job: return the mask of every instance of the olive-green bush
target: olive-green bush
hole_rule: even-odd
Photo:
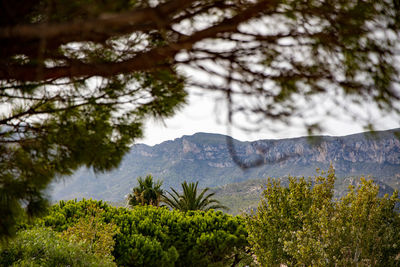
[[[115,224],[111,223],[106,223],[101,217],[103,210],[97,207],[91,207],[91,212],[97,213],[93,216],[80,218],[78,222],[66,230],[62,232],[61,237],[66,240],[70,242],[80,244],[86,251],[94,254],[100,257],[108,259],[111,261],[115,260],[112,254],[115,245],[115,241],[113,237],[118,233],[119,229]]]
[[[391,196],[386,195],[382,198],[378,197],[379,188],[371,181],[361,178],[358,187],[350,187],[347,195],[338,200],[333,198],[335,175],[332,167],[327,174],[317,175],[312,181],[301,178],[289,177],[289,187],[284,187],[276,180],[269,180],[264,192],[264,196],[256,213],[246,219],[249,233],[249,241],[258,261],[264,266],[278,266],[282,264],[289,266],[400,266],[400,215],[395,209],[395,205],[399,201],[397,191]]]
[[[3,244],[0,250],[0,266],[38,266],[43,267],[66,266],[115,266],[115,263],[109,259],[96,256],[95,254],[86,252],[79,244],[71,243],[61,238],[58,233],[47,228],[42,227],[19,231],[16,237],[7,244]]]

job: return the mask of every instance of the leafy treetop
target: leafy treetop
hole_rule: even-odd
[[[322,173],[307,181],[304,177],[302,178],[289,177],[289,187],[283,187],[279,181],[270,179],[265,187],[264,194],[257,211],[253,215],[247,217],[247,223],[249,234],[249,242],[258,260],[262,265],[271,266],[280,264],[306,266],[397,266],[400,262],[400,215],[396,209],[396,204],[400,201],[397,190],[392,196],[385,195],[382,199],[378,196],[379,188],[371,181],[361,178],[358,188],[350,186],[348,194],[337,200],[333,199],[335,176],[334,170],[331,168],[326,174]]]

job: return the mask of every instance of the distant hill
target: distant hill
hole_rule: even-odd
[[[85,169],[80,169],[73,176],[53,185],[51,195],[54,200],[77,198],[92,198],[118,202],[122,200],[136,184],[136,177],[151,174],[156,178],[164,180],[164,188],[169,189],[170,186],[179,188],[182,181],[198,181],[202,187],[216,187],[234,183],[238,183],[253,179],[258,179],[270,177],[283,177],[289,174],[295,176],[307,176],[314,175],[316,168],[327,169],[331,162],[335,168],[337,176],[343,180],[347,177],[369,176],[389,188],[400,188],[400,143],[399,139],[400,129],[357,134],[340,137],[323,136],[270,140],[262,140],[251,142],[243,142],[232,139],[235,150],[235,154],[242,162],[261,161],[265,163],[259,167],[243,170],[232,161],[232,157],[228,149],[227,136],[217,134],[199,133],[189,136],[185,136],[153,146],[141,144],[134,145],[131,150],[124,158],[119,168],[111,172],[95,175],[92,171]]]

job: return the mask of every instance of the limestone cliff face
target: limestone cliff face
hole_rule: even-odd
[[[388,132],[384,132],[381,134],[377,133],[375,137],[369,134],[359,134],[341,137],[317,137],[311,139],[307,137],[291,139],[275,140],[263,140],[252,142],[243,142],[235,141],[234,144],[235,153],[244,161],[248,161],[252,159],[263,159],[265,163],[272,164],[308,164],[313,163],[332,164],[338,168],[345,168],[353,164],[360,163],[362,164],[367,163],[400,165],[400,141],[395,135]],[[187,136],[160,144],[150,149],[143,147],[134,148],[132,152],[143,156],[152,157],[158,156],[179,159],[186,160],[190,159],[210,162],[209,166],[224,167],[233,167],[232,163],[225,137],[221,135],[199,133],[192,136]],[[212,139],[212,143],[207,138]]]
[[[182,152],[185,153],[190,153],[188,152],[194,153],[196,154],[201,152],[202,151],[196,144],[189,141],[185,139],[183,139],[182,142]]]
[[[343,163],[375,163],[382,164],[386,163],[396,165],[400,165],[400,141],[394,135],[390,138],[373,138],[360,135],[345,137],[322,137],[317,140],[308,140],[305,138],[282,140],[271,142],[267,140],[263,141],[259,141],[252,143],[255,151],[265,151],[264,158],[266,159],[273,160],[283,156],[287,156],[286,162],[297,163],[308,163],[312,162],[329,163],[331,162],[339,166]]]
[[[396,135],[400,130],[395,130],[378,132],[374,134],[368,133],[337,137],[322,136],[313,138],[305,137],[289,139],[271,140],[262,140],[251,142],[241,142],[234,139],[233,146],[236,156],[244,162],[263,161],[266,165],[248,171],[244,174],[232,160],[232,156],[229,152],[225,136],[216,134],[198,133],[162,143],[153,147],[141,146],[134,147],[131,153],[153,158],[166,160],[164,165],[173,168],[177,165],[183,165],[187,162],[198,171],[192,172],[182,169],[182,173],[189,173],[194,176],[205,175],[214,176],[216,181],[220,180],[215,176],[213,168],[219,169],[218,174],[221,175],[221,170],[225,169],[223,174],[237,177],[236,172],[244,176],[252,175],[265,176],[280,176],[289,174],[296,175],[309,175],[314,173],[316,168],[327,168],[331,163],[335,168],[338,174],[343,176],[362,175],[400,177],[400,140]],[[218,184],[218,182],[213,182],[209,184]]]
[[[251,142],[241,142],[233,139],[233,149],[237,158],[246,163],[257,162],[261,161],[265,163],[259,167],[243,170],[232,161],[232,156],[229,152],[226,136],[217,134],[198,133],[191,136],[185,136],[153,146],[139,144],[132,147],[131,152],[127,154],[118,170],[95,177],[92,173],[83,170],[74,176],[80,176],[75,187],[71,182],[70,190],[65,187],[58,191],[63,194],[71,191],[80,191],[82,182],[87,184],[86,192],[84,197],[94,197],[112,200],[111,194],[126,194],[135,183],[137,177],[151,174],[157,179],[163,179],[165,188],[174,187],[179,187],[184,180],[191,181],[198,181],[203,186],[216,186],[253,179],[272,177],[281,177],[289,175],[300,176],[316,175],[316,168],[328,169],[331,163],[334,167],[338,177],[362,176],[369,176],[400,190],[400,141],[398,137],[400,129],[387,131],[377,132],[374,136],[369,133],[337,137],[324,136],[311,138],[305,137],[289,139],[269,140],[262,140]],[[91,189],[104,192],[97,196],[89,193]]]

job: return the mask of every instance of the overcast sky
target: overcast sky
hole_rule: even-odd
[[[150,145],[155,145],[167,140],[171,140],[187,135],[191,135],[197,132],[201,132],[227,134],[227,127],[225,123],[220,120],[223,115],[217,116],[215,106],[214,98],[209,95],[197,96],[199,95],[190,95],[189,103],[172,118],[164,120],[164,122],[158,121],[149,121],[146,126],[143,140],[137,140],[137,143],[144,143]],[[308,134],[303,128],[292,128],[284,128],[278,132],[271,132],[266,129],[260,132],[254,132],[250,133],[241,131],[237,129],[232,129],[232,136],[237,139],[243,141],[251,141],[261,139],[277,139],[304,136]],[[354,120],[346,121],[342,119],[328,119],[328,127],[321,133],[325,135],[341,136],[360,132],[364,131],[363,125]],[[396,128],[400,128],[400,123],[396,120],[395,116],[388,116],[382,117],[378,114],[369,114],[369,116],[375,116],[374,123],[375,130],[383,130]],[[221,107],[218,107],[219,112],[221,112]]]

